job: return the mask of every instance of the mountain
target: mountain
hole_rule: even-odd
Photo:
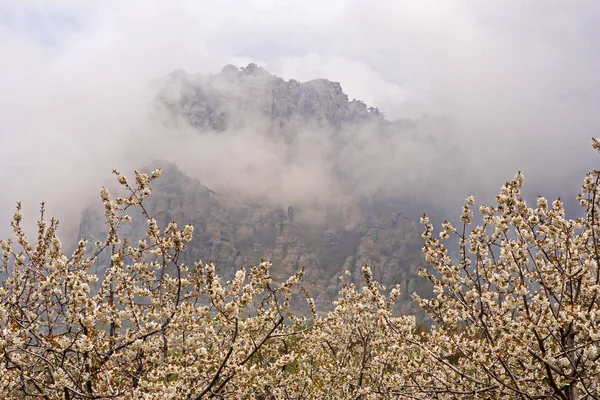
[[[339,128],[343,125],[376,120],[383,120],[383,116],[376,108],[370,107],[358,100],[349,101],[340,84],[322,78],[302,83],[292,79],[288,81],[272,75],[262,68],[252,63],[241,70],[231,65],[225,66],[219,75],[192,75],[182,71],[176,71],[163,80],[163,87],[157,98],[157,106],[162,105],[172,113],[172,119],[183,115],[191,125],[200,130],[211,129],[221,131],[255,124],[261,116],[269,120],[271,130],[275,130],[280,134],[292,134],[301,126],[316,126],[332,128]]]
[[[340,277],[346,270],[350,270],[350,280],[362,285],[362,266],[369,265],[376,279],[388,287],[399,284],[403,293],[398,311],[415,313],[417,308],[410,299],[411,291],[426,292],[426,285],[416,273],[422,265],[420,229],[417,216],[425,202],[415,200],[415,191],[399,190],[396,180],[401,181],[412,174],[401,157],[385,160],[389,166],[402,165],[402,172],[392,172],[393,179],[378,178],[365,163],[356,162],[370,146],[374,149],[401,148],[404,143],[411,153],[421,147],[438,150],[438,155],[451,150],[441,131],[446,132],[447,121],[426,116],[418,120],[388,121],[380,111],[358,100],[349,100],[339,84],[323,79],[301,82],[276,77],[254,64],[241,69],[228,65],[217,75],[193,75],[179,70],[162,79],[160,89],[152,105],[160,123],[174,127],[189,126],[200,135],[250,131],[281,145],[279,159],[296,160],[301,156],[298,143],[310,133],[328,149],[320,162],[327,167],[318,173],[328,176],[336,188],[325,196],[286,195],[286,190],[275,191],[268,196],[240,191],[233,187],[216,190],[181,171],[174,162],[154,162],[149,168],[162,167],[163,175],[156,182],[146,208],[162,227],[173,220],[179,223],[192,223],[195,227],[194,238],[186,254],[188,263],[196,259],[214,261],[221,275],[229,279],[239,267],[257,263],[262,258],[273,262],[272,275],[275,281],[282,281],[305,265],[307,271],[303,283],[322,311],[328,308],[340,289]],[[89,206],[80,223],[80,236],[95,240],[104,234],[101,207]],[[127,236],[140,236],[146,229],[143,221],[128,228]],[[392,153],[412,156],[416,167],[429,171],[415,154]],[[368,157],[378,167],[385,168],[374,154]],[[284,187],[293,187],[293,180]]]

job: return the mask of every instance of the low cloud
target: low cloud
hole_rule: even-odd
[[[576,190],[581,173],[593,167],[596,159],[588,144],[600,123],[599,55],[594,50],[600,34],[597,24],[600,6],[589,0],[567,5],[558,1],[524,3],[520,2],[433,1],[417,2],[384,0],[370,5],[356,0],[325,2],[293,2],[127,1],[106,0],[102,2],[10,0],[0,5],[0,119],[0,183],[0,220],[8,222],[15,202],[23,199],[30,219],[38,201],[47,200],[51,212],[63,220],[70,233],[76,231],[81,207],[108,181],[113,167],[127,172],[157,157],[173,161],[205,183],[247,191],[268,187],[267,192],[286,202],[307,194],[331,197],[345,193],[328,171],[330,151],[346,152],[347,166],[364,192],[375,192],[383,186],[405,194],[433,197],[432,204],[458,204],[469,192],[489,199],[502,182],[521,169],[533,190],[557,195]],[[356,146],[330,150],[327,142],[315,147],[320,132],[306,132],[296,145],[301,158],[284,157],[286,147],[261,135],[260,130],[200,136],[189,129],[168,129],[152,122],[149,105],[157,90],[149,83],[178,68],[191,72],[216,73],[227,63],[242,65],[253,61],[279,76],[304,80],[322,77],[340,82],[348,95],[380,108],[389,118],[417,118],[425,114],[449,117],[453,128],[447,137],[440,137],[442,151],[401,141],[376,142],[368,130],[356,133]]]

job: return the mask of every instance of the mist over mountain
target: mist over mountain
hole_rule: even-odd
[[[426,288],[417,276],[417,269],[422,266],[420,231],[417,214],[425,202],[414,204],[423,191],[436,192],[422,185],[432,162],[418,153],[452,151],[452,124],[443,118],[424,117],[418,120],[388,121],[380,111],[358,100],[349,100],[340,84],[323,79],[301,82],[275,77],[253,63],[241,69],[229,65],[216,75],[189,74],[179,70],[160,80],[160,90],[153,102],[153,120],[175,132],[196,136],[196,140],[186,135],[187,152],[198,151],[198,158],[183,157],[182,170],[171,162],[152,163],[149,168],[163,167],[164,172],[153,192],[146,210],[163,226],[174,220],[180,224],[191,223],[196,227],[195,236],[186,255],[188,263],[198,259],[215,262],[220,273],[230,279],[239,267],[257,263],[262,259],[273,261],[273,279],[282,280],[305,266],[307,270],[305,284],[320,306],[329,305],[340,289],[340,276],[348,269],[352,281],[362,285],[362,266],[370,265],[376,278],[387,286],[399,284],[404,295],[403,312],[415,311],[409,293]],[[92,205],[84,215],[78,235],[93,241],[103,236],[102,207]],[[218,148],[220,159],[217,167],[207,160],[202,144],[211,141],[229,143],[231,147]],[[142,223],[132,227],[128,235],[141,236],[146,226]],[[388,178],[374,174],[387,167]],[[435,174],[431,174],[427,184],[435,183]]]
[[[157,158],[173,161],[184,171],[216,191],[230,188],[292,204],[288,199],[358,197],[386,191],[414,197],[419,213],[440,208],[440,215],[457,218],[461,201],[471,192],[479,201],[490,202],[501,184],[521,169],[531,196],[542,194],[572,198],[584,172],[594,167],[595,158],[587,143],[600,124],[598,100],[600,58],[594,48],[598,40],[598,4],[590,0],[567,5],[553,0],[540,4],[509,1],[480,3],[469,0],[408,2],[385,0],[372,5],[351,0],[274,4],[264,1],[228,3],[147,0],[88,2],[65,1],[7,0],[0,7],[0,51],[2,55],[0,147],[1,184],[8,189],[0,193],[0,219],[9,220],[16,201],[23,201],[27,215],[34,214],[41,200],[47,201],[48,212],[61,220],[61,235],[76,237],[82,205],[97,196],[98,187],[110,184],[112,168],[128,172]],[[169,72],[182,68],[191,74],[179,73],[183,80],[202,80],[195,72],[200,71],[213,92],[241,89],[243,85],[227,83],[226,74],[216,74],[225,64],[245,65],[256,63],[269,71],[262,74],[319,85],[319,77],[341,82],[343,92],[381,110],[389,120],[419,125],[419,137],[430,135],[429,143],[406,140],[407,135],[372,134],[397,130],[373,119],[340,131],[338,127],[349,122],[331,112],[331,122],[319,125],[317,117],[291,145],[283,139],[291,126],[279,127],[276,141],[264,133],[272,130],[273,120],[253,111],[251,118],[234,103],[219,107],[230,109],[226,130],[198,134],[193,124],[206,120],[198,109],[193,111],[198,121],[158,124],[157,113],[151,118],[147,106],[167,80],[178,82]],[[247,96],[261,98],[251,106],[270,113],[270,85],[252,87],[255,77],[246,80]],[[230,120],[234,114],[247,121],[245,126]],[[11,229],[4,223],[0,228],[5,237]],[[292,83],[279,88],[293,92]],[[341,140],[330,140],[334,129]],[[280,107],[276,118],[289,112]],[[230,68],[233,75],[249,75]]]
[[[355,99],[349,100],[339,83],[323,79],[301,82],[279,78],[253,64],[239,70],[230,64],[221,73],[213,75],[192,75],[179,70],[163,79],[164,84],[155,100],[156,115],[163,118],[162,122],[174,132],[189,131],[186,144],[198,150],[198,157],[182,157],[183,169],[207,182],[213,189],[234,189],[251,196],[265,196],[276,202],[302,204],[321,203],[326,205],[339,204],[345,197],[398,196],[408,199],[412,197],[435,203],[436,194],[451,190],[446,174],[459,174],[461,165],[446,166],[443,174],[439,173],[440,161],[447,157],[466,158],[467,152],[457,147],[458,139],[448,119],[425,116],[415,120],[388,121],[379,110]],[[217,168],[212,167],[211,152],[222,157]]]

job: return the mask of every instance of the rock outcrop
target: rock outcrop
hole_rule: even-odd
[[[339,83],[323,79],[317,79],[302,83],[292,79],[288,81],[271,75],[266,70],[250,63],[247,67],[239,69],[231,65],[225,66],[220,74],[209,76],[188,74],[182,71],[177,71],[169,76],[163,89],[157,97],[157,106],[163,106],[178,116],[184,116],[191,125],[201,130],[210,129],[221,131],[231,128],[238,128],[256,123],[257,116],[263,117],[271,122],[272,126],[278,128],[293,127],[297,124],[313,124],[323,127],[339,128],[344,124],[354,124],[371,120],[383,120],[383,115],[375,108],[368,108],[363,102],[356,100],[350,101]]]

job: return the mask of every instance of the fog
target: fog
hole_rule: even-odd
[[[574,193],[585,171],[597,164],[589,142],[600,124],[600,56],[595,48],[600,38],[600,5],[594,1],[563,2],[559,1],[420,1],[382,0],[372,4],[356,0],[316,1],[169,1],[147,0],[61,1],[6,0],[0,4],[0,164],[1,168],[0,233],[6,230],[16,200],[24,201],[26,216],[33,220],[39,202],[45,200],[51,213],[61,219],[66,236],[75,233],[82,208],[110,180],[113,167],[127,173],[158,157],[175,162],[186,172],[212,187],[258,193],[274,193],[273,200],[337,198],[344,193],[329,171],[330,142],[322,141],[321,132],[309,131],[296,143],[296,157],[283,156],[288,149],[263,137],[260,119],[252,129],[200,136],[188,127],[164,127],[149,116],[149,105],[158,90],[155,80],[179,68],[192,73],[218,73],[225,64],[245,65],[253,61],[278,76],[304,81],[321,77],[340,82],[347,95],[380,108],[389,119],[418,118],[426,114],[451,118],[454,127],[447,151],[422,146],[412,147],[370,141],[370,132],[362,132],[355,145],[346,148],[360,191],[371,193],[383,187],[434,198],[437,205],[458,204],[469,192],[486,199],[518,170],[523,171],[530,191],[558,195]],[[431,182],[444,182],[444,188],[436,188]]]

